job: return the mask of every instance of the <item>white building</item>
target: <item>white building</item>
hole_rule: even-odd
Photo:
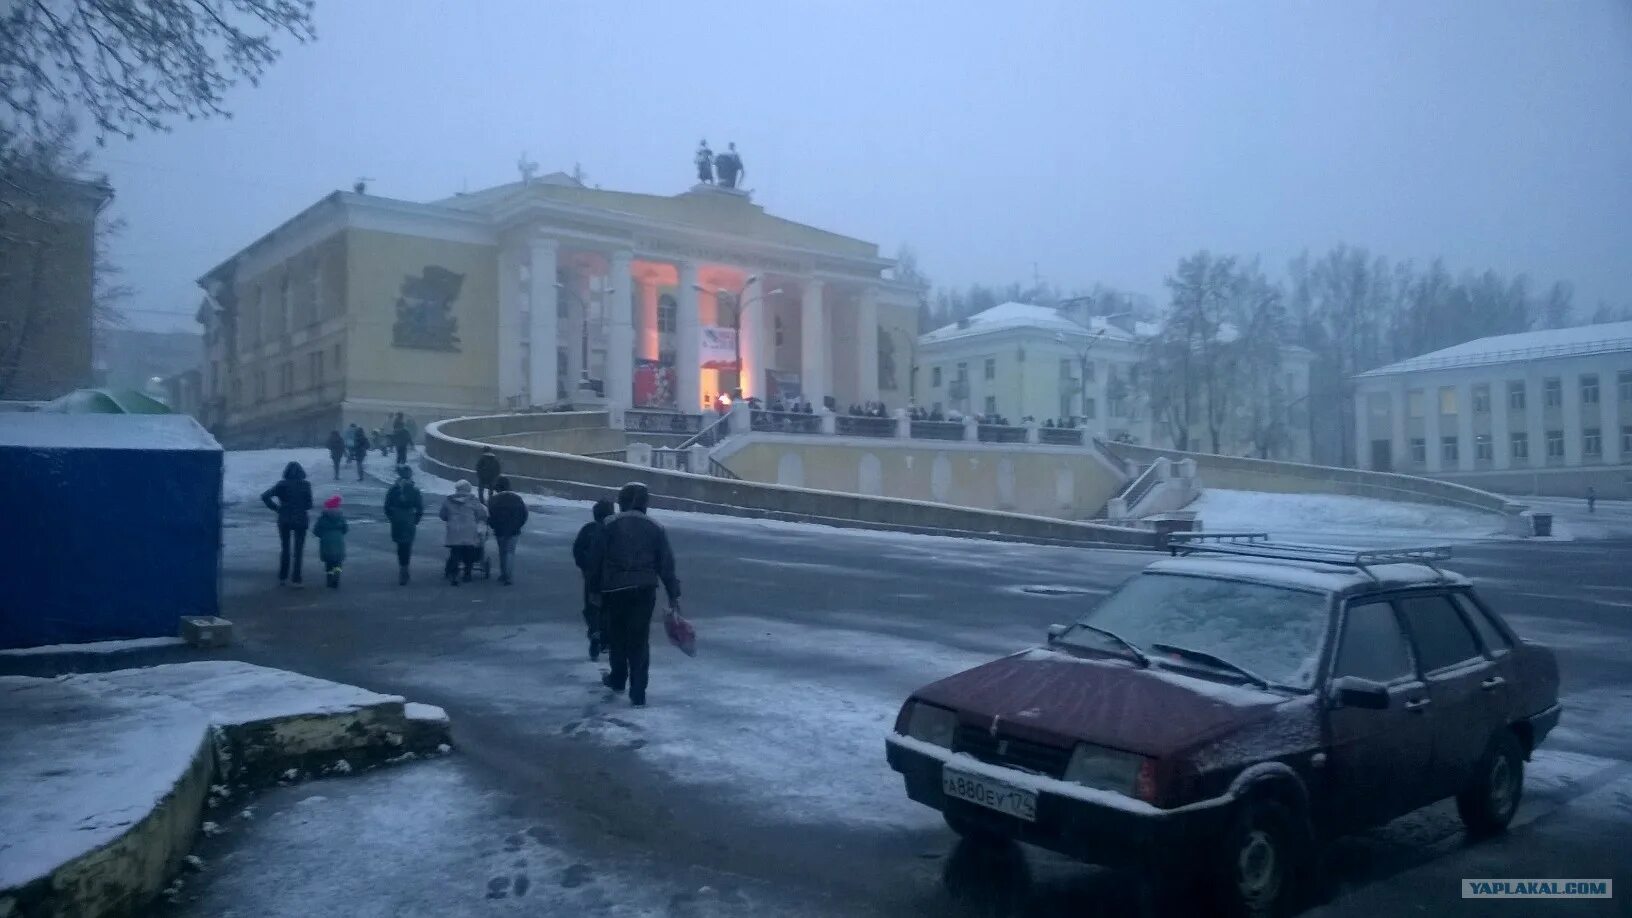
[[[1369,371],[1356,377],[1356,445],[1361,467],[1429,475],[1505,492],[1580,495],[1593,485],[1601,496],[1628,496],[1627,463],[1632,460],[1632,321],[1481,338]]]
[[[1143,341],[1160,331],[1155,323],[1135,321],[1131,316],[1090,317],[1085,324],[1052,307],[1007,302],[919,337],[914,394],[920,407],[972,414],[999,414],[1016,423],[1028,415],[1040,421],[1076,418],[1095,436],[1108,440],[1129,439],[1140,444],[1172,446],[1168,424],[1151,416],[1148,394],[1141,389],[1138,370]],[[1290,443],[1271,457],[1308,460],[1310,444],[1302,410],[1307,397],[1311,352],[1293,346],[1283,350],[1283,399],[1288,407],[1287,428]],[[1224,451],[1244,455],[1252,450],[1233,435]]]

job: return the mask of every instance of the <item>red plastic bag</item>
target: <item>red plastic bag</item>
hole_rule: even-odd
[[[696,656],[696,634],[694,626],[680,614],[678,606],[671,606],[665,614],[664,621],[665,631],[670,642],[688,656]]]

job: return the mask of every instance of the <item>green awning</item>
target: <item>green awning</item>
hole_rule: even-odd
[[[121,389],[80,389],[47,403],[40,410],[59,413],[86,414],[168,414],[173,412],[167,405],[145,394],[133,390]]]

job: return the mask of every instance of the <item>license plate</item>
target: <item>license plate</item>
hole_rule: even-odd
[[[1036,793],[988,777],[969,774],[943,767],[942,778],[943,792],[948,796],[969,802],[1031,822],[1036,820]]]

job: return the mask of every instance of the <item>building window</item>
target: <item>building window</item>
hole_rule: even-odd
[[[1546,457],[1550,460],[1564,458],[1564,434],[1562,430],[1552,430],[1546,432]]]
[[[342,343],[335,343],[333,350],[333,365],[336,376],[343,376],[343,358],[344,352]]]
[[[1477,435],[1475,439],[1476,456],[1476,460],[1482,462],[1490,462],[1493,457],[1493,449],[1490,436],[1486,435]]]
[[[1420,418],[1424,417],[1424,393],[1418,390],[1408,392],[1407,399],[1407,413],[1409,418]]]
[[[264,371],[256,371],[255,376],[254,396],[257,403],[264,401],[266,397],[266,376]]]
[[[1602,437],[1600,428],[1588,428],[1583,430],[1583,457],[1598,458],[1602,456]]]
[[[1084,379],[1092,382],[1095,378],[1095,363],[1092,361],[1085,361],[1083,365],[1084,371]]]
[[[1083,407],[1082,416],[1086,419],[1093,420],[1096,416],[1096,400],[1093,398],[1085,398],[1083,402]]]
[[[1459,461],[1459,449],[1458,438],[1455,436],[1445,436],[1441,438],[1441,459],[1442,463],[1455,463]]]
[[[942,368],[938,366],[931,367],[931,388],[939,388],[942,384]]]
[[[673,296],[666,294],[659,297],[657,307],[657,325],[660,333],[674,333],[677,329],[677,302]],[[774,322],[776,345],[780,347],[783,343],[783,324],[781,316],[776,316]]]
[[[1557,408],[1562,406],[1562,381],[1558,378],[1544,379],[1544,408]]]
[[[963,362],[958,362],[956,369],[956,380],[959,382],[966,382],[968,378],[968,370],[967,363]]]
[[[1442,415],[1454,415],[1458,413],[1457,394],[1455,387],[1440,387],[1439,392],[1439,410]]]
[[[1059,378],[1062,380],[1071,380],[1073,377],[1072,367],[1073,361],[1071,358],[1061,358],[1059,362]]]
[[[1526,405],[1525,383],[1521,381],[1509,381],[1507,385],[1508,389],[1508,405],[1510,411],[1525,411]]]
[[[995,396],[987,395],[984,400],[984,413],[988,416],[993,416],[997,414],[997,400]]]
[[[1109,412],[1111,417],[1116,418],[1127,418],[1127,406],[1125,398],[1111,398],[1109,401]]]
[[[1426,440],[1423,438],[1412,438],[1410,441],[1410,452],[1411,460],[1414,464],[1421,465],[1426,464]]]
[[[1528,440],[1527,433],[1518,432],[1510,434],[1510,455],[1513,460],[1528,460]]]
[[[1582,404],[1597,404],[1599,400],[1599,377],[1595,374],[1585,374],[1580,377],[1580,392]]]
[[[985,358],[984,363],[984,380],[995,380],[996,376],[996,358]]]
[[[324,369],[324,352],[320,350],[309,354],[309,371],[310,387],[315,388],[321,387],[323,383]]]
[[[1621,429],[1621,451],[1623,456],[1632,455],[1632,426],[1623,426]]]
[[[1617,379],[1618,383],[1619,400],[1624,403],[1632,402],[1632,371],[1619,371]]]
[[[1474,387],[1472,396],[1474,414],[1490,413],[1490,388],[1488,384],[1482,384]]]

